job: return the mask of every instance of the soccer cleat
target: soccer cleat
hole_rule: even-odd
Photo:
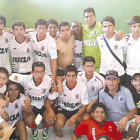
[[[43,128],[43,140],[48,140],[49,132],[49,128]]]
[[[38,140],[38,130],[37,127],[34,131],[32,128],[32,139],[34,140]]]

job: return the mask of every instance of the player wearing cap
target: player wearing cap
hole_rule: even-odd
[[[35,30],[37,31],[33,32],[30,32],[29,34],[30,38],[33,42],[33,46],[35,61],[40,61],[44,63],[45,65],[45,71],[47,75],[52,75],[53,80],[56,76],[57,62],[57,55],[56,44],[54,38],[53,38],[48,34],[46,34],[47,30],[47,21],[44,19],[38,19],[35,24]]]
[[[9,33],[5,31],[4,32],[4,28],[6,24],[6,20],[4,16],[2,15],[0,15],[0,61],[1,59],[0,67],[3,67],[7,69],[10,74],[11,72],[11,68],[10,64],[9,57],[8,45],[7,45],[10,40],[13,36],[14,35]]]
[[[11,139],[17,138],[21,140],[27,140],[27,132],[25,124],[23,120],[22,113],[23,109],[25,105],[24,103],[25,97],[24,95],[20,93],[20,87],[18,83],[12,81],[8,81],[7,86],[7,92],[9,93],[7,93],[10,100],[9,104],[5,107],[5,112],[7,112],[9,116],[9,118],[7,122],[11,127],[12,125],[16,120],[16,128],[14,132],[10,138]]]
[[[140,68],[140,61],[139,57],[140,51],[140,46],[139,48],[140,44],[140,16],[132,16],[129,22],[129,28],[131,32],[130,34],[126,35],[127,39],[128,39],[127,44],[126,58],[126,62],[127,66],[126,73],[127,74],[126,79],[127,85],[130,85],[131,80],[131,76],[133,75],[136,70]]]
[[[31,75],[27,75],[15,74],[15,73],[10,76],[10,80],[21,83],[23,86],[25,90],[25,93],[28,94],[28,95],[30,99],[32,108],[28,110],[28,107],[26,111],[25,109],[23,115],[26,125],[32,129],[32,136],[34,140],[38,139],[38,131],[37,126],[35,123],[35,119],[38,114],[42,115],[43,117],[44,122],[47,122],[46,121],[47,118],[45,117],[47,113],[44,105],[44,101],[47,97],[52,100],[56,98],[58,96],[54,93],[52,96],[50,93],[52,86],[52,78],[45,74],[45,65],[41,62],[34,62],[32,66],[32,73]],[[45,123],[44,123],[43,130],[43,140],[48,139],[48,127],[46,123]]]
[[[108,70],[114,70],[118,71],[118,73],[120,77],[120,84],[125,84],[125,75],[124,77],[125,72],[124,68],[116,59],[109,50],[106,43],[105,42],[104,38],[105,38],[111,49],[114,53],[120,60],[122,63],[123,65],[124,59],[124,55],[126,52],[126,38],[122,38],[122,40],[116,41],[115,38],[116,33],[115,28],[116,27],[114,18],[110,16],[108,16],[104,18],[103,19],[101,23],[102,23],[102,29],[104,33],[104,34],[98,36],[97,40],[98,42],[101,54],[101,61],[100,72],[104,77]]]
[[[99,93],[99,102],[101,102],[106,106],[107,110],[107,120],[109,121],[113,121],[117,126],[120,131],[123,132],[126,130],[130,130],[128,132],[129,137],[130,135],[131,129],[128,129],[130,122],[131,119],[136,115],[137,111],[137,110],[134,103],[131,92],[126,88],[120,85],[119,84],[119,79],[118,72],[114,70],[108,70],[105,77],[106,85],[105,89],[100,90]]]
[[[56,105],[55,110],[55,115],[54,113],[50,107],[49,108],[51,100],[47,100],[46,103],[46,107],[47,109],[49,106],[48,113],[49,118],[48,119],[52,125],[54,122],[54,128],[55,132],[58,137],[63,137],[63,132],[62,134],[61,128],[63,128],[67,121],[67,125],[70,127],[75,126],[73,125],[77,122],[75,121],[81,122],[82,120],[82,116],[83,116],[86,109],[86,105],[88,104],[88,98],[87,89],[85,85],[82,81],[77,79],[77,71],[76,67],[72,65],[68,65],[65,69],[65,79],[66,79],[63,83],[63,88],[64,92],[63,93],[59,95]]]
[[[12,62],[12,72],[14,73],[31,74],[31,70],[33,61],[33,57],[32,42],[30,41],[26,41],[25,36],[25,26],[24,22],[18,20],[14,22],[12,26],[13,32],[15,36],[13,39],[12,38],[8,44],[9,51],[11,56]]]
[[[95,59],[91,56],[87,56],[83,58],[83,67],[84,71],[78,73],[78,77],[81,77],[85,84],[86,84],[88,91],[88,101],[89,105],[87,107],[87,112],[90,112],[91,110],[92,105],[97,101],[98,95],[99,90],[103,87],[104,83],[104,79],[101,75],[94,71],[95,69]]]

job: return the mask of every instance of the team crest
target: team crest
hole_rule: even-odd
[[[15,104],[15,109],[19,108],[18,107],[18,103]]]
[[[112,126],[109,126],[109,131],[112,131]]]
[[[131,43],[129,43],[128,46],[131,46]]]
[[[118,49],[118,45],[114,45],[114,50],[117,50]]]
[[[14,80],[17,81],[18,80],[18,76],[14,76]]]
[[[30,50],[29,49],[28,47],[26,51],[27,51],[27,52],[28,54]]]
[[[5,37],[5,42],[8,43],[8,39],[6,38]]]
[[[42,93],[45,94],[46,93],[46,89],[43,89]]]
[[[41,49],[41,51],[44,51],[44,46],[42,46]]]
[[[75,97],[77,99],[79,99],[79,94],[76,94]]]
[[[63,92],[63,96],[66,96],[65,92],[64,94]]]
[[[95,30],[93,33],[93,37],[97,36],[97,32]]]
[[[94,91],[95,87],[93,85],[91,88],[91,91]]]

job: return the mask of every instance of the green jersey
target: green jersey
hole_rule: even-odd
[[[93,56],[95,58],[96,64],[96,68],[99,69],[100,65],[100,50],[98,45],[97,40],[98,35],[103,34],[102,28],[101,27],[101,23],[97,22],[96,22],[95,26],[91,29],[88,29],[87,25],[83,25],[82,27],[83,41],[83,57],[88,56]]]

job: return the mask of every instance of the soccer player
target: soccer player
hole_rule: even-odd
[[[86,24],[82,26],[83,42],[83,54],[84,58],[86,56],[92,56],[94,57],[96,62],[96,66],[95,71],[98,72],[99,72],[100,64],[100,52],[99,47],[97,41],[98,34],[99,35],[103,33],[101,26],[101,23],[97,22],[96,21],[96,17],[95,12],[93,8],[89,7],[90,8],[86,8],[84,11],[83,17]],[[115,37],[117,40],[122,38],[124,34],[123,33],[122,31],[119,31],[116,35]]]
[[[58,27],[58,22],[56,20],[52,19],[50,19],[47,23],[48,27],[47,28],[50,36],[53,37],[56,41],[57,37]]]
[[[88,101],[89,105],[87,107],[87,112],[91,112],[92,105],[96,102],[97,102],[98,95],[99,89],[100,91],[101,87],[102,89],[105,82],[104,78],[101,75],[94,71],[95,69],[95,59],[91,56],[87,56],[83,58],[83,67],[84,71],[78,73],[78,76],[82,78],[82,79],[86,85],[88,90]]]
[[[70,25],[68,22],[61,22],[59,25],[59,32],[61,37],[56,40],[57,50],[58,55],[58,59],[57,64],[58,62],[58,68],[57,73],[64,75],[64,69],[67,65],[71,65],[73,61],[74,55],[73,56],[74,40],[74,36],[71,36],[71,32]]]
[[[9,76],[9,74],[7,70],[8,69],[3,68],[5,67],[0,67],[0,93],[3,93],[3,95],[6,90],[6,84],[8,80]]]
[[[129,130],[128,132],[128,136],[130,134],[131,130],[132,129],[128,129],[131,122],[130,120],[134,118],[134,114],[135,116],[137,114],[137,110],[135,106],[131,92],[126,88],[120,85],[119,84],[119,79],[118,72],[114,70],[108,70],[105,77],[106,85],[105,89],[101,89],[99,92],[99,102],[101,102],[106,106],[107,110],[107,120],[109,121],[113,121],[117,126],[120,131],[125,135],[126,132],[125,131]]]
[[[35,140],[39,139],[38,138],[38,131],[37,126],[35,123],[35,118],[36,118],[38,114],[42,115],[44,122],[45,122],[43,128],[43,140],[48,139],[48,125],[46,124],[47,118],[46,116],[47,112],[44,105],[44,101],[47,97],[52,100],[53,100],[58,96],[56,92],[56,95],[55,93],[51,95],[50,93],[52,86],[52,78],[45,74],[45,65],[41,62],[34,62],[32,66],[32,74],[30,75],[25,75],[17,74],[15,73],[10,76],[10,80],[21,83],[23,86],[25,90],[25,93],[28,94],[29,97],[31,101],[31,108],[26,107],[26,109],[24,109],[23,116],[25,123],[28,127],[32,129],[32,138]]]
[[[76,67],[78,71],[82,71],[81,59],[82,57],[82,26],[80,22],[78,21],[73,21],[72,24],[72,30],[74,37],[74,58],[73,63]]]
[[[122,139],[125,140],[125,138],[123,138],[123,136],[119,130],[118,132],[117,126],[112,122],[110,122],[106,121],[106,110],[105,106],[101,103],[100,103],[96,102],[98,103],[93,104],[92,108],[92,112],[91,113],[92,119],[85,120],[78,125],[74,131],[73,135],[72,136],[72,140],[78,140],[78,137],[81,137],[81,135],[86,135],[88,139],[89,140],[94,140],[98,138],[99,137],[104,134],[105,135],[111,139],[112,140],[118,140]]]
[[[24,103],[25,97],[24,95],[20,93],[20,87],[18,83],[12,81],[8,81],[7,86],[8,98],[9,96],[10,101],[8,105],[8,106],[5,107],[5,112],[8,113],[9,117],[8,121],[6,122],[11,126],[16,120],[16,128],[14,132],[10,138],[10,139],[15,138],[20,138],[20,140],[27,140],[27,132],[25,124],[23,120],[22,115],[23,108],[25,105]]]
[[[126,59],[127,68],[126,71],[126,79],[127,85],[130,85],[131,83],[131,78],[135,71],[140,68],[140,61],[139,57],[140,51],[140,46],[139,48],[140,44],[140,16],[132,16],[129,22],[129,28],[131,32],[130,34],[126,35],[127,39],[128,39],[127,44]]]
[[[52,75],[52,77],[54,80],[56,76],[57,62],[57,55],[56,44],[54,38],[53,38],[48,34],[46,34],[47,30],[47,21],[44,19],[38,19],[35,24],[35,30],[37,31],[33,32],[30,32],[29,35],[30,37],[33,42],[33,46],[35,61],[40,61],[44,63],[45,65],[45,71],[47,75]]]
[[[66,79],[63,83],[63,88],[64,92],[58,96],[58,98],[55,109],[55,114],[54,112],[50,107],[51,100],[48,99],[45,104],[46,107],[48,112],[48,122],[50,122],[50,124],[54,124],[54,130],[57,136],[59,137],[63,137],[63,132],[62,134],[61,128],[63,128],[67,121],[67,125],[70,127],[75,126],[73,125],[77,122],[81,122],[83,118],[81,117],[83,116],[86,109],[86,107],[88,103],[88,98],[87,89],[85,85],[82,81],[77,79],[77,71],[76,67],[72,65],[68,65],[65,69],[65,79]]]
[[[14,38],[9,41],[8,46],[12,61],[12,72],[15,73],[27,74],[31,74],[31,70],[33,61],[33,57],[32,42],[30,41],[27,42],[25,38],[25,26],[24,22],[18,20],[14,22],[12,26],[13,32],[15,36]]]
[[[8,45],[7,45],[10,40],[13,36],[14,35],[9,33],[5,31],[4,32],[4,28],[6,24],[6,20],[4,16],[2,15],[0,15],[0,61],[1,59],[0,67],[3,67],[7,69],[10,74],[11,72],[11,68],[10,64],[9,57]]]
[[[99,46],[101,54],[101,58],[100,73],[105,77],[106,72],[109,70],[116,70],[118,73],[120,77],[120,84],[126,85],[125,84],[125,73],[124,66],[121,65],[112,54],[109,50],[106,43],[105,42],[104,38],[105,38],[111,49],[114,53],[120,60],[122,63],[123,65],[124,59],[124,55],[126,52],[126,38],[121,39],[123,40],[116,41],[115,38],[116,33],[115,28],[116,27],[114,18],[110,16],[105,16],[107,17],[104,17],[101,23],[102,25],[102,29],[104,33],[104,34],[98,36],[97,39]]]

